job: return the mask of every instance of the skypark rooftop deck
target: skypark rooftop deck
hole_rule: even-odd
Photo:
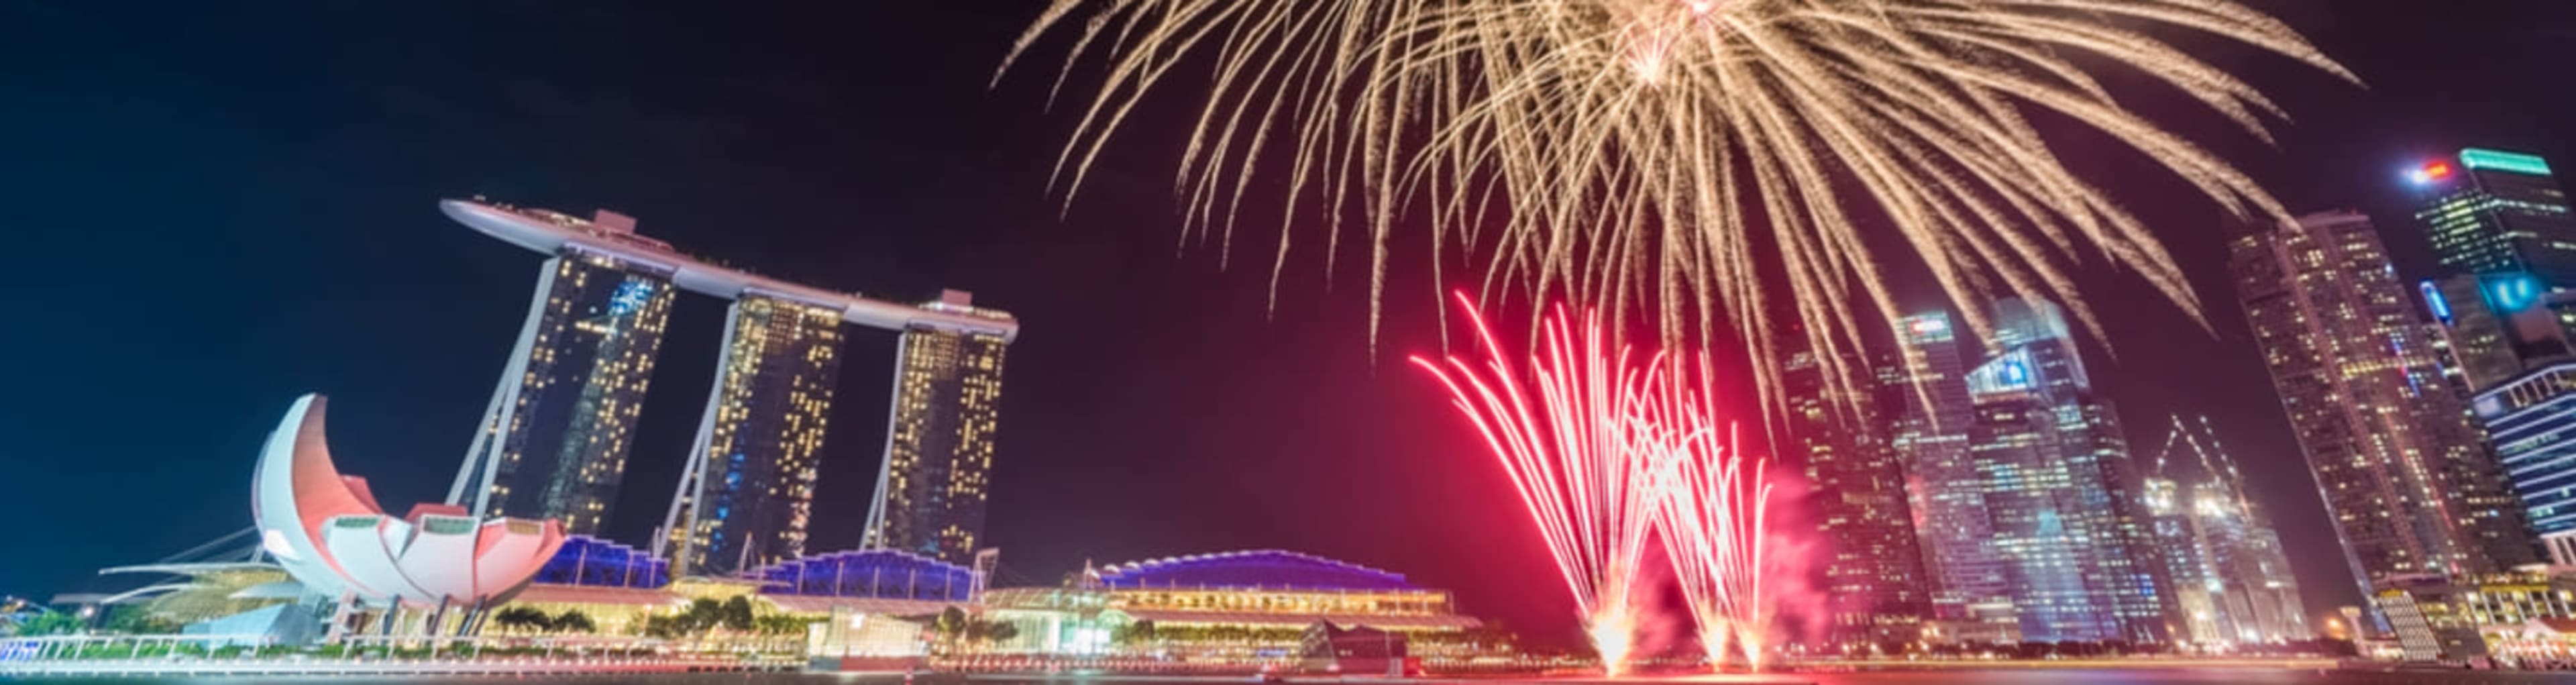
[[[921,328],[999,335],[1007,341],[1015,338],[1019,327],[1013,316],[988,310],[939,304],[919,306],[881,301],[780,280],[710,263],[674,250],[669,244],[636,234],[633,218],[603,212],[597,220],[585,220],[553,211],[519,208],[466,200],[442,200],[440,210],[458,222],[499,239],[550,256],[571,248],[661,267],[675,285],[687,290],[734,300],[749,295],[790,300],[841,311],[845,322],[892,331]]]

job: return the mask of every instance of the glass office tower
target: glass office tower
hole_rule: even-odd
[[[1994,545],[2005,566],[2010,594],[2024,641],[2169,641],[2168,627],[2177,614],[2144,507],[2142,485],[2113,409],[2094,390],[2058,308],[2049,303],[2006,300],[1997,303],[1994,355],[1968,375],[1967,386],[1974,408],[1970,454],[1983,485]]]
[[[1892,406],[1903,406],[1891,441],[1907,479],[1908,503],[1925,570],[1932,582],[1934,617],[1947,621],[2008,620],[2011,612],[2005,569],[1995,547],[1983,482],[1969,451],[1974,409],[1966,384],[1968,365],[1950,318],[1940,311],[1904,317],[1898,324],[1899,357],[1881,366],[1882,392]]]
[[[1873,397],[1843,397],[1813,354],[1802,350],[1789,355],[1781,374],[1787,400],[1786,445],[1775,452],[1800,464],[1811,485],[1820,538],[1832,547],[1824,568],[1833,642],[1847,646],[1911,642],[1920,639],[1921,624],[1929,609],[1929,579],[1924,576],[1908,503],[1905,475],[1893,445],[1888,441]]]

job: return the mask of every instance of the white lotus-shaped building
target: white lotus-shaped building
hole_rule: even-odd
[[[319,594],[381,607],[399,603],[418,607],[483,606],[523,588],[562,543],[564,535],[559,522],[501,519],[479,522],[460,506],[417,504],[403,519],[386,515],[363,479],[339,474],[324,441],[325,397],[307,395],[297,400],[265,443],[254,481],[254,514],[265,548],[295,579]]]

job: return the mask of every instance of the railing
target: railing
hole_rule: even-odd
[[[431,673],[452,674],[534,674],[688,672],[782,670],[804,666],[803,656],[716,642],[669,643],[646,639],[565,637],[541,638],[487,637],[379,636],[351,637],[319,647],[288,647],[265,635],[84,635],[0,639],[0,675],[357,674]]]

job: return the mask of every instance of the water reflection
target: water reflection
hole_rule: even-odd
[[[1839,685],[2571,685],[2576,685],[2576,673],[2412,672],[2379,673],[2296,671],[2277,669],[2182,669],[2080,670],[2002,669],[1853,673],[1799,673],[1767,675],[1759,678],[1729,677],[1646,679],[1615,682],[1645,685],[1725,685],[1736,683]],[[593,685],[905,685],[901,676],[800,674],[627,675],[575,677],[356,677],[94,678],[55,680],[16,680],[10,682],[85,685],[148,684],[153,685],[307,685],[350,683],[358,685],[527,685],[559,683]],[[1114,685],[1253,684],[1251,679],[1219,679],[1076,677],[1040,678],[977,677],[972,679],[926,676],[915,679],[913,685]],[[1541,681],[1481,678],[1466,680],[1419,679],[1410,681],[1305,679],[1292,680],[1290,684],[1333,685],[1338,684],[1511,685],[1522,683],[1555,683],[1565,685],[1603,685],[1606,681],[1555,680]]]

